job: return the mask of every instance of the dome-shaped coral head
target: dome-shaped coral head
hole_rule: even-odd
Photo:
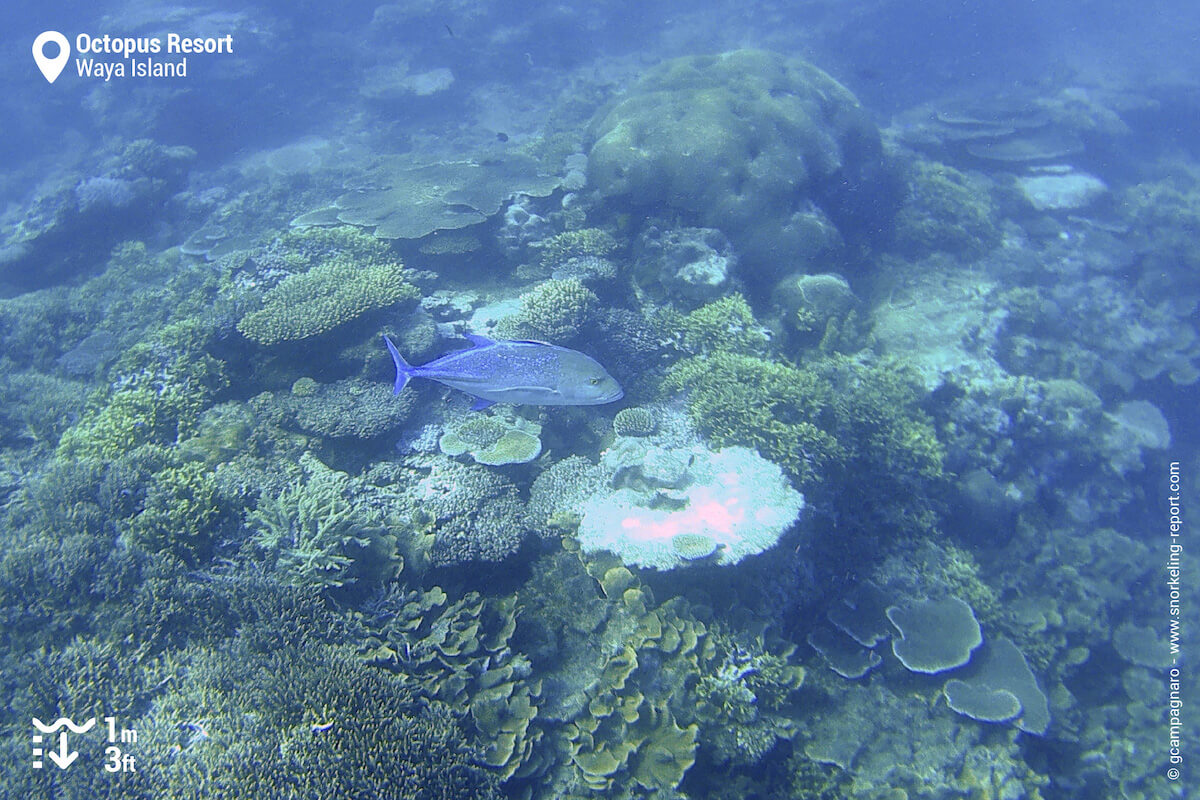
[[[473,408],[477,410],[498,402],[534,405],[598,405],[616,401],[623,397],[622,387],[597,361],[578,351],[541,342],[523,341],[494,341],[478,335],[469,335],[473,348],[449,354],[422,366],[411,366],[405,361],[389,338],[384,337],[396,367],[395,393],[399,394],[412,377],[428,378],[468,393],[478,398]]]

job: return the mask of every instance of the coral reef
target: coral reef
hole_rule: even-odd
[[[956,597],[947,597],[939,600],[928,600],[906,607],[893,606],[887,609],[888,618],[899,632],[900,636],[893,639],[892,652],[908,670],[925,673],[941,673],[967,664],[972,652],[983,643],[980,626],[970,606]]]
[[[832,403],[832,388],[813,373],[799,370],[782,363],[718,351],[710,356],[685,359],[672,367],[665,383],[666,390],[687,390],[688,413],[694,425],[718,447],[738,445],[754,448],[766,458],[779,464],[802,488],[817,481],[829,463],[844,457],[835,438],[820,428],[827,407]]]
[[[717,352],[731,353],[748,356],[760,356],[766,354],[770,341],[769,331],[757,322],[751,309],[742,294],[735,293],[706,304],[680,318],[674,326],[679,348],[689,355],[706,355]]]
[[[383,239],[418,239],[438,230],[452,230],[472,226],[497,213],[508,198],[518,194],[540,197],[548,196],[558,187],[560,178],[539,175],[536,162],[527,156],[512,154],[479,162],[464,160],[423,164],[405,156],[393,156],[381,159],[370,177],[375,187],[351,191],[336,198],[337,220],[343,223],[372,228],[374,236]]]
[[[418,531],[427,530],[435,535],[429,555],[435,566],[480,561],[500,561],[516,553],[527,534],[526,510],[515,485],[494,470],[477,464],[461,464],[443,455],[410,457],[409,462],[416,473],[407,480],[401,498]]]
[[[647,436],[655,432],[657,425],[656,415],[653,409],[642,406],[635,406],[623,409],[614,416],[613,423],[613,431],[618,436]]]
[[[216,479],[208,466],[199,461],[186,461],[178,464],[170,463],[155,472],[153,481],[147,489],[141,510],[129,520],[126,535],[133,544],[150,552],[168,551],[189,566],[195,566],[206,561],[211,556],[213,547],[228,527],[232,514],[219,495]]]
[[[673,228],[665,231],[652,227],[643,233],[638,243],[634,273],[639,285],[662,295],[663,299],[690,307],[726,294],[734,280],[737,258],[728,240],[722,232],[715,228]]]
[[[580,456],[573,455],[556,462],[539,474],[531,486],[528,510],[531,522],[539,529],[545,529],[553,519],[562,515],[574,515],[577,520],[579,511],[585,501],[607,484],[607,470]]]
[[[531,680],[528,659],[510,646],[520,608],[513,597],[489,601],[473,591],[452,602],[440,587],[406,592],[394,586],[369,603],[368,635],[359,649],[365,660],[400,676],[422,696],[432,698],[466,716],[465,722],[486,742],[478,760],[503,778],[521,775],[524,770],[537,768],[535,750],[542,733],[531,725],[539,713],[540,682]]]
[[[162,206],[180,187],[197,154],[190,147],[162,145],[144,138],[123,143],[118,139],[119,153],[108,146],[97,155],[104,160],[81,169],[64,166],[40,184],[34,194],[12,203],[2,218],[4,234],[0,242],[0,285],[26,291],[53,285],[93,268],[96,254],[106,252],[120,241],[148,233],[146,221],[152,218],[151,210]]]
[[[255,640],[245,635],[218,649],[186,652],[178,661],[187,677],[154,703],[154,716],[139,724],[139,747],[159,768],[148,771],[161,796],[199,798],[227,792],[241,796],[280,797],[296,792],[307,795],[331,792],[341,796],[393,796],[425,800],[441,797],[497,797],[498,775],[480,764],[484,744],[469,733],[464,721],[443,702],[419,698],[411,681],[364,664],[350,647],[309,642],[291,644]],[[236,690],[227,692],[232,677]]]
[[[825,335],[833,326],[844,325],[855,313],[858,301],[845,278],[837,274],[822,273],[818,274],[795,274],[787,276],[776,284],[772,298],[785,327],[795,333]]]
[[[587,227],[569,230],[532,242],[530,246],[539,252],[542,266],[550,270],[576,259],[591,258],[608,259],[619,247],[619,243],[613,235],[604,229]]]
[[[386,384],[354,378],[327,384],[318,384],[310,379],[301,378],[294,384],[290,393],[277,393],[271,398],[276,412],[286,416],[285,426],[325,438],[368,440],[394,433],[413,416],[417,402],[411,393],[395,397]]]
[[[718,447],[739,445],[753,448],[782,468],[811,501],[833,503],[846,518],[861,520],[866,529],[930,530],[934,525],[944,450],[929,419],[920,406],[921,391],[912,371],[892,362],[867,363],[841,356],[825,359],[802,370],[781,362],[720,352],[704,358],[692,357],[672,366],[664,383],[664,390],[686,390],[688,414],[698,431]],[[857,476],[843,485],[843,476]]]
[[[1024,731],[1040,735],[1046,732],[1051,720],[1047,697],[1039,686],[1023,654],[1007,639],[1000,637],[989,642],[964,680],[957,678],[948,680],[943,690],[951,708],[964,715],[987,722],[1003,722],[1014,720],[1017,727]]]
[[[403,567],[403,560],[397,551],[395,537],[389,534],[377,512],[351,501],[350,479],[346,474],[332,470],[307,453],[300,461],[306,477],[275,496],[264,495],[246,517],[246,525],[252,532],[250,546],[261,555],[269,570],[286,583],[323,588],[334,588],[357,582],[386,579]]]
[[[275,142],[214,138],[203,155],[123,135],[215,120],[212,91],[84,92],[82,109],[105,140],[90,151],[75,132],[5,173],[0,248],[0,695],[13,720],[108,717],[136,733],[137,772],[112,777],[100,769],[101,741],[80,737],[75,769],[30,769],[28,725],[0,730],[0,795],[25,798],[564,798],[914,800],[1185,796],[1164,772],[1163,676],[1174,642],[1162,625],[1163,556],[1186,615],[1200,583],[1198,561],[1175,547],[1158,554],[1148,521],[1164,518],[1164,485],[1190,498],[1200,485],[1191,411],[1200,379],[1200,171],[1176,134],[1194,99],[1174,86],[1055,88],[1055,71],[991,97],[976,90],[897,114],[883,146],[868,110],[826,73],[786,55],[747,50],[647,62],[546,46],[555,33],[592,47],[612,31],[533,5],[516,23],[505,4],[381,4],[333,91],[287,110],[304,122],[329,98],[341,104],[320,137],[273,130]],[[395,398],[382,333],[415,363],[428,363],[466,333],[556,340],[603,362],[625,389],[628,405],[467,412],[468,398],[423,387]],[[860,46],[912,6],[890,0],[847,15],[809,7],[806,38]],[[190,31],[276,31],[278,18],[177,8],[171,18]],[[268,86],[310,85],[316,61],[287,57]],[[164,22],[135,3],[109,17],[135,37]],[[871,63],[830,63],[878,98]],[[328,8],[327,41],[344,40],[358,23]],[[726,41],[777,18],[734,13]],[[1182,714],[1168,732],[1192,743],[1200,718]],[[237,114],[285,120],[253,101]],[[1195,650],[1195,630],[1182,626],[1181,653]],[[249,73],[235,57],[217,81]],[[700,41],[686,24],[667,39]],[[770,41],[799,41],[785,25]]]
[[[211,398],[211,391],[184,376],[174,374],[142,371],[125,377],[106,398],[93,404],[76,424],[63,433],[57,451],[59,457],[112,459],[129,452],[142,445],[171,445],[191,432],[201,411]]]

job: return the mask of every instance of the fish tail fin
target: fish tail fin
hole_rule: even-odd
[[[396,368],[396,375],[394,387],[394,394],[399,395],[404,388],[411,377],[413,372],[413,367],[407,363],[390,338],[384,334],[384,340],[391,355]]]

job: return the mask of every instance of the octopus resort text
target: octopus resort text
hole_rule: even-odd
[[[91,37],[84,33],[76,37],[76,50],[81,55],[74,60],[79,77],[98,78],[108,81],[127,77],[142,78],[187,78],[188,54],[229,54],[233,52],[232,36],[190,38],[171,33],[163,40],[157,37]],[[106,60],[89,54],[113,54],[121,56],[121,60]],[[175,60],[155,57],[160,53],[183,56]]]

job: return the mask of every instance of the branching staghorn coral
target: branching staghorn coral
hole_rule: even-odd
[[[323,466],[315,457],[307,455],[300,459],[308,474],[308,479],[294,484],[275,496],[263,495],[256,508],[247,515],[247,524],[254,532],[251,542],[256,548],[266,554],[272,567],[285,580],[291,583],[331,588],[355,582],[360,575],[359,557],[372,550],[384,548],[392,560],[400,561],[394,550],[394,542],[375,515],[357,507],[347,498],[349,480],[346,475]]]

